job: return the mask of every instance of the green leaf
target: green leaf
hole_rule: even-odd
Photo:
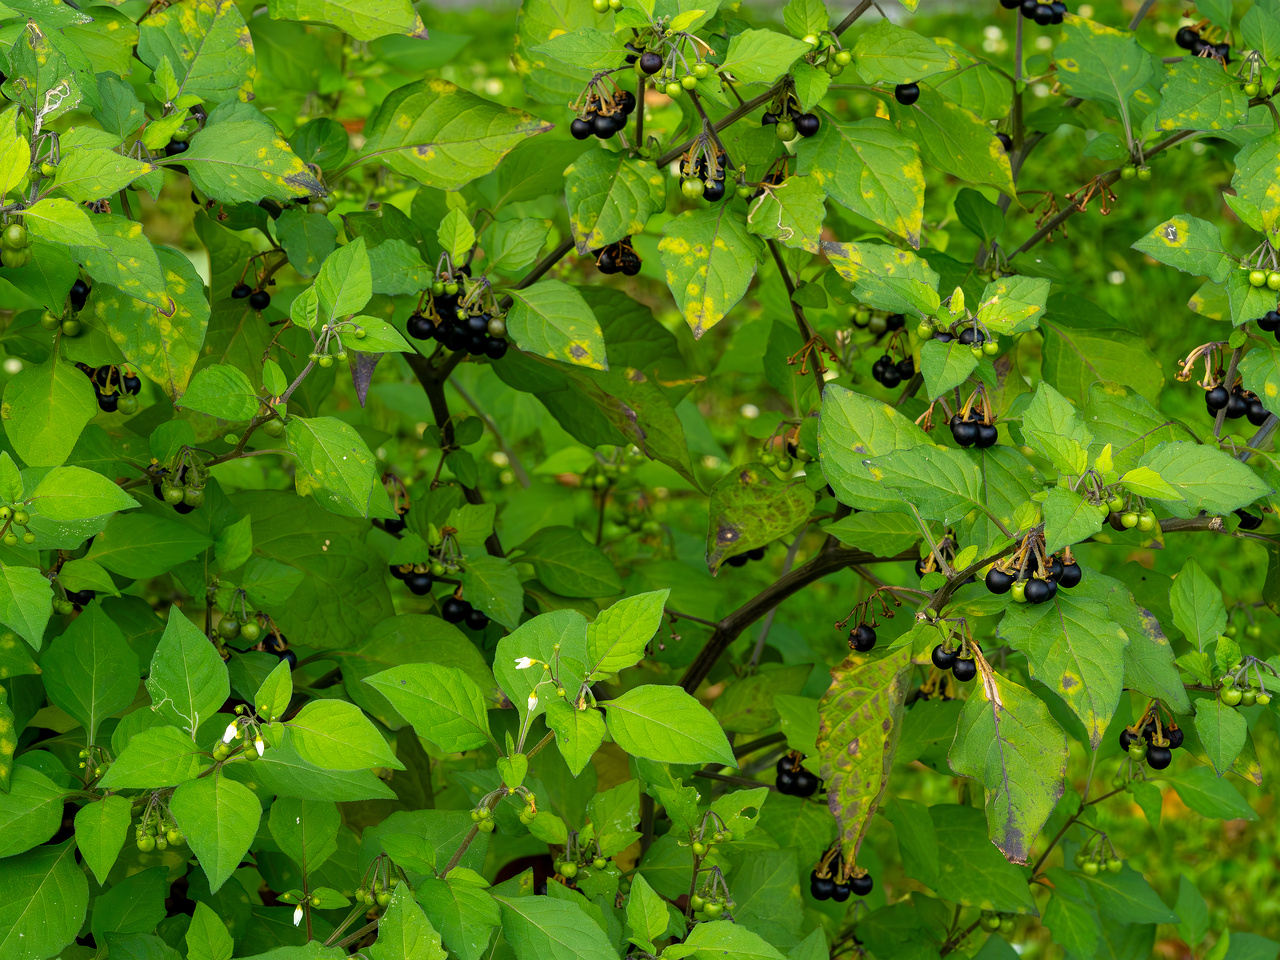
[[[476,240],[475,230],[466,215],[461,210],[453,209],[447,213],[437,229],[437,239],[440,246],[451,258],[455,262],[463,262]]]
[[[188,960],[230,960],[234,951],[234,943],[225,923],[217,913],[204,902],[197,902],[190,924],[185,935],[185,942]]]
[[[1133,244],[1133,248],[1142,252],[1161,262],[1190,274],[1207,277],[1215,283],[1223,283],[1235,267],[1225,253],[1218,225],[1190,215],[1180,215],[1165,221],[1140,240]]]
[[[481,555],[467,558],[462,575],[463,590],[470,602],[490,617],[509,629],[513,629],[520,623],[523,607],[523,589],[513,564],[502,558]]]
[[[823,241],[823,252],[841,277],[855,284],[854,293],[859,300],[877,309],[926,316],[935,315],[940,305],[937,289],[939,278],[926,261],[911,251],[898,249],[885,244],[868,242],[843,244]]]
[[[182,561],[188,560],[213,544],[208,535],[178,520],[143,512],[116,514],[95,538],[87,558],[114,573],[135,579],[161,576]]]
[[[132,818],[130,800],[118,795],[106,795],[98,801],[87,804],[77,811],[74,822],[76,844],[85,862],[89,867],[100,885],[105,885],[107,878],[123,847]]]
[[[818,177],[802,176],[789,176],[779,184],[767,186],[760,197],[751,202],[747,218],[747,228],[750,233],[816,254],[820,248],[820,236],[825,215],[825,191]]]
[[[1183,633],[1188,642],[1194,644],[1196,649],[1203,652],[1211,648],[1226,627],[1227,616],[1220,589],[1203,571],[1194,558],[1188,558],[1171,586],[1169,599],[1175,626]]]
[[[33,235],[51,243],[76,246],[101,247],[103,244],[87,212],[80,206],[70,200],[59,198],[44,198],[23,211],[24,219],[29,226]]]
[[[741,554],[758,547],[762,547],[791,532],[807,521],[814,504],[813,493],[797,481],[778,479],[770,468],[757,461],[736,466],[712,487],[707,542],[707,566],[714,574],[726,557]]]
[[[508,335],[524,351],[555,360],[598,370],[608,370],[603,335],[595,315],[577,290],[561,281],[544,279],[526,289],[510,291],[515,303],[506,316]]]
[[[1174,776],[1166,776],[1186,805],[1202,815],[1213,819],[1250,821],[1258,819],[1258,815],[1230,780],[1218,777],[1209,767],[1202,765],[1179,770]]]
[[[1230,771],[1237,758],[1245,746],[1248,730],[1247,722],[1238,709],[1225,705],[1220,699],[1198,701],[1194,721],[1195,730],[1213,767],[1220,778]]]
[[[1012,913],[1036,915],[1036,906],[1028,890],[1026,873],[1006,860],[987,837],[990,828],[984,829],[982,812],[969,806],[935,804],[928,809],[938,843],[939,873],[935,889],[940,896],[961,904]],[[1025,838],[1028,849],[1035,836]]]
[[[327,192],[271,124],[252,119],[212,122],[191,137],[188,150],[179,156],[197,190],[225,204],[256,202],[261,199],[287,200],[315,195],[322,196]]]
[[[334,417],[291,417],[286,424],[286,444],[297,459],[295,483],[299,495],[311,496],[334,512],[349,516],[368,517],[375,501],[376,462],[365,441],[351,425]]]
[[[11,566],[0,563],[0,623],[17,633],[36,650],[40,649],[42,639],[50,617],[53,592],[51,582],[37,568],[21,566]]]
[[[115,789],[156,789],[177,785],[195,778],[210,766],[190,737],[174,727],[161,725],[149,728],[131,735],[127,745],[108,768],[100,783],[101,787]]]
[[[1275,239],[1280,233],[1280,197],[1274,196],[1270,186],[1280,174],[1280,137],[1271,135],[1258,137],[1245,144],[1235,155],[1235,170],[1231,181],[1238,203],[1256,212],[1258,223],[1269,238]]]
[[[1058,81],[1070,95],[1110,104],[1119,108],[1122,117],[1129,116],[1129,102],[1137,92],[1156,76],[1152,56],[1140,46],[1131,32],[1118,30],[1072,14],[1067,14],[1062,31],[1064,39],[1055,50],[1054,59],[1058,66]]]
[[[0,858],[10,857],[23,852],[51,838],[61,823],[64,789],[38,771],[23,764],[18,764],[13,771],[7,793],[0,793]]]
[[[1004,212],[1000,207],[972,188],[963,188],[957,193],[954,204],[957,217],[964,226],[988,246],[1000,237],[1004,227]]]
[[[846,545],[855,546],[881,557],[893,557],[913,547],[920,539],[920,529],[911,517],[898,514],[877,514],[861,511],[821,527],[823,531],[835,537]]]
[[[6,434],[16,453],[28,466],[56,466],[64,462],[70,454],[84,427],[98,412],[92,383],[79,371],[53,354],[40,366],[27,366],[6,384],[0,413]]]
[[[743,83],[769,83],[787,71],[794,62],[811,49],[808,43],[765,29],[748,29],[734,34],[730,41],[722,62],[722,67]]]
[[[447,754],[474,749],[492,741],[483,693],[472,678],[459,668],[432,663],[419,663],[393,668],[365,678],[366,682],[385,696],[421,737],[434,743]]]
[[[493,895],[501,910],[503,934],[518,960],[543,960],[555,956],[572,956],[581,960],[617,960],[617,954],[603,931],[575,901],[533,896],[509,897]]]
[[[1161,91],[1161,99],[1150,119],[1156,130],[1168,131],[1181,129],[1219,132],[1229,130],[1245,120],[1249,110],[1249,98],[1238,79],[1209,59],[1198,57],[1185,57],[1169,65]]]
[[[1010,861],[1025,863],[1035,840],[1064,790],[1068,740],[1043,702],[1021,686],[991,672],[985,662],[980,662],[979,689],[966,701],[948,759],[954,772],[977,780],[985,786],[988,827],[991,839]]]
[[[1128,386],[1147,400],[1155,401],[1164,382],[1159,359],[1151,352],[1144,339],[1119,329],[1089,329],[1062,326],[1043,320],[1040,328],[1044,337],[1042,369],[1046,380],[1065,395],[1082,403],[1100,381]]]
[[[561,700],[552,700],[545,705],[547,726],[555,733],[558,748],[571,773],[576,777],[580,775],[603,742],[606,730],[604,720],[599,710],[592,708],[580,709]]]
[[[894,85],[914,81],[955,69],[958,65],[955,57],[936,43],[912,31],[899,26],[888,20],[878,20],[859,32],[852,48],[858,74],[866,83]]]
[[[601,704],[606,710],[606,727],[618,746],[633,756],[665,763],[718,763],[735,768],[737,764],[724,733],[708,710],[681,688],[672,686],[641,685],[626,692],[619,697]]]
[[[168,893],[168,868],[160,865],[131,875],[112,885],[94,900],[91,931],[96,940],[108,942],[108,934],[122,935],[152,932],[166,916],[165,900]]]
[[[655,941],[662,939],[668,928],[670,920],[666,904],[638,871],[633,877],[626,907],[626,919],[631,941],[649,952],[656,952],[653,945]],[[796,0],[787,6],[792,7]]]
[[[1130,492],[1143,497],[1175,501],[1181,499],[1179,493],[1148,467],[1137,467],[1128,471],[1120,477],[1120,483]]]
[[[1011,276],[991,281],[984,289],[977,312],[977,320],[994,333],[1012,335],[1036,329],[1039,319],[1044,313],[1050,287],[1049,279],[1037,277]]]
[[[846,863],[856,863],[859,848],[884,794],[902,726],[903,707],[910,668],[910,646],[900,646],[878,660],[852,655],[832,671],[832,683],[818,704],[819,727],[817,745],[821,778],[827,783],[828,805],[835,817]]]
[[[538,581],[562,597],[606,597],[618,594],[623,587],[612,562],[599,548],[587,541],[580,531],[572,527],[556,525],[542,528],[522,544],[520,562],[531,563]]]
[[[680,312],[697,339],[719,322],[744,295],[754,275],[763,251],[762,243],[748,231],[746,222],[733,213],[731,204],[719,204],[685,212],[668,222],[658,248],[662,255],[665,277]]]
[[[356,705],[341,700],[323,699],[310,702],[285,724],[291,744],[302,759],[323,769],[345,771],[365,769],[382,766],[397,769],[404,768],[380,732]]]
[[[1071,899],[1061,894],[1056,894],[1050,898],[1043,915],[1043,923],[1051,932],[1053,941],[1076,956],[1094,956],[1098,948],[1100,935],[1099,930],[1100,922],[1095,909],[1091,906]]]
[[[1202,942],[1210,928],[1208,909],[1207,903],[1193,881],[1184,873],[1179,878],[1179,892],[1175,908],[1180,920],[1178,926],[1178,933],[1186,943],[1194,948]]]
[[[127,643],[122,632],[105,613],[100,603],[92,603],[52,643],[41,659],[44,685],[52,702],[81,723],[86,731],[89,746],[94,744],[99,724],[103,719],[121,711],[133,703],[137,690],[140,669],[137,656]]]
[[[1161,444],[1143,458],[1140,465],[1150,467],[1183,498],[1183,502],[1163,501],[1169,512],[1178,517],[1192,517],[1203,511],[1222,515],[1249,505],[1272,490],[1248,467],[1223,450],[1189,441],[1176,441]]]
[[[1121,872],[1114,874],[1104,871],[1093,877],[1081,875],[1102,915],[1127,924],[1178,923],[1178,916],[1170,911],[1143,876],[1125,864]]]
[[[647,647],[661,624],[670,590],[664,589],[627,597],[618,601],[600,613],[587,627],[586,635],[588,679],[601,679],[635,665],[644,657]]]
[[[286,208],[276,221],[275,230],[277,239],[287,255],[291,266],[301,275],[307,277],[315,276],[323,260],[334,252],[336,245],[337,229],[326,215],[296,208]]]
[[[934,400],[964,383],[978,366],[979,360],[975,358],[970,347],[957,341],[946,343],[932,338],[922,345],[920,351],[920,369],[930,401]]]
[[[244,785],[217,772],[210,776],[185,782],[175,790],[169,802],[170,810],[207,877],[211,892],[218,891],[243,859],[257,833],[261,816],[261,806],[257,796]]]
[[[180,76],[177,93],[194,95],[213,103],[237,99],[252,99],[252,81],[257,72],[253,46],[248,29],[237,6],[226,0],[195,0],[181,11],[174,9],[160,10],[140,22],[137,47],[138,58],[153,68],[165,57]],[[109,191],[95,195],[106,196]]]
[[[995,136],[991,125],[926,84],[913,106],[904,107],[891,98],[887,106],[890,117],[904,135],[918,144],[922,161],[969,184],[991,186],[1010,196],[1015,192],[1009,158],[1002,144]]]
[[[0,860],[0,955],[15,960],[39,960],[56,955],[75,939],[84,921],[88,902],[88,882],[84,871],[75,860],[76,842],[70,839],[59,845],[41,847],[21,856]]]
[[[319,802],[294,798],[278,798],[271,806],[268,821],[270,833],[282,852],[293,860],[301,869],[304,875],[313,876],[338,849],[337,837],[343,821],[334,802]]]
[[[649,218],[664,206],[666,177],[650,163],[605,150],[586,150],[566,171],[564,190],[568,208],[570,224],[579,254],[585,256],[592,250],[617,242],[630,235],[642,233]]]
[[[1053,604],[1010,604],[999,626],[998,636],[1026,655],[1032,678],[1053,689],[1084,724],[1092,747],[1098,746],[1118,705],[1123,684],[1123,663],[1129,635],[1111,619],[1107,606],[1095,601],[1080,598],[1062,589]]]
[[[495,169],[504,156],[527,138],[551,130],[553,125],[516,109],[494,104],[442,79],[431,78],[404,85],[387,95],[365,128],[367,138],[361,156],[366,159],[376,159],[424,185],[453,191]]]
[[[522,666],[526,657],[544,664],[557,660],[559,664],[561,685],[568,689],[577,689],[585,680],[588,656],[586,642],[587,619],[575,609],[560,609],[534,618],[521,625],[499,641],[494,661],[494,673],[499,685],[510,701],[515,704],[525,722],[544,711],[543,698],[539,695],[535,704],[529,707],[529,699],[544,677],[544,671],[536,665]]]
[[[372,277],[370,263],[364,238],[358,237],[336,250],[326,258],[317,275],[315,289],[318,299],[321,323],[329,323],[341,317],[357,313],[364,309],[372,295]]]
[[[597,71],[615,67],[626,53],[621,39],[612,34],[590,28],[580,28],[570,33],[563,33],[534,48],[534,53],[548,56],[565,63],[591,71]]]
[[[831,116],[824,116],[818,135],[801,141],[797,149],[798,173],[809,177],[825,189],[828,196],[854,213],[871,221],[914,247],[919,247],[924,205],[924,181],[923,168],[916,145],[883,118],[868,118],[845,124]]]
[[[81,467],[68,466],[53,468],[42,478],[26,501],[36,514],[45,519],[59,523],[67,523],[101,517],[120,511],[137,507],[137,502],[118,485],[100,474]]]
[[[663,951],[663,957],[672,960],[691,956],[698,960],[719,960],[726,957],[735,960],[782,960],[783,955],[774,946],[747,927],[725,920],[697,923],[682,943],[669,946]]]
[[[17,130],[17,120],[20,113],[19,109],[9,109],[0,114],[0,197],[5,196],[16,188],[26,177],[30,168],[31,152],[27,138]]]
[[[1042,452],[1062,474],[1081,475],[1089,467],[1088,449],[1092,439],[1092,435],[1080,414],[1070,402],[1047,382],[1041,382],[1023,414],[1023,433],[1028,443]]]
[[[259,716],[270,721],[276,720],[286,712],[292,697],[293,689],[291,667],[287,659],[282,659],[259,686],[253,702]]]
[[[832,383],[823,393],[818,440],[823,474],[841,502],[862,511],[880,513],[895,509],[899,499],[872,474],[868,461],[894,451],[930,443],[928,435],[892,406]]]
[[[268,0],[268,13],[272,19],[293,20],[326,24],[336,27],[356,40],[369,42],[386,36],[403,35],[424,39],[428,33],[421,19],[415,11],[410,0]]]
[[[1101,529],[1103,517],[1099,508],[1080,495],[1062,487],[1055,487],[1049,490],[1043,505],[1045,521],[1045,549],[1047,553],[1054,553],[1066,546],[1070,546],[1088,539]]]
[[[920,445],[875,458],[869,467],[872,476],[897,493],[901,502],[903,498],[914,506],[923,518],[952,523],[982,502],[980,473],[977,460],[964,451],[953,448]]]
[[[377,941],[368,949],[372,960],[446,960],[448,955],[441,945],[441,938],[424,913],[406,884],[401,884],[392,893],[392,900],[386,912],[380,919]]]
[[[168,721],[181,727],[193,736],[200,723],[214,715],[230,695],[230,687],[226,666],[211,642],[179,611],[175,609],[170,612],[163,634],[152,658],[146,686],[155,710]]]

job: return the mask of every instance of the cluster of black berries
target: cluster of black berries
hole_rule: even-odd
[[[137,402],[136,398],[142,388],[141,379],[131,371],[122,371],[119,366],[109,365],[95,368],[83,363],[77,362],[76,367],[89,377],[93,384],[98,405],[102,411],[109,413],[119,411],[129,415],[137,411]]]
[[[450,596],[441,603],[441,616],[447,622],[455,624],[464,622],[467,627],[476,631],[484,630],[489,622],[488,616],[482,611],[474,607],[466,600],[456,596]]]
[[[1269,412],[1256,395],[1243,389],[1238,381],[1233,389],[1228,391],[1226,387],[1220,384],[1207,391],[1205,398],[1208,414],[1215,417],[1219,411],[1224,410],[1227,419],[1235,419],[1246,417],[1253,426],[1261,426],[1269,417]]]
[[[908,355],[901,360],[895,362],[890,354],[886,353],[873,363],[871,372],[874,379],[883,386],[890,389],[911,378],[915,371],[913,358]]]
[[[629,91],[618,89],[608,98],[600,97],[593,92],[588,99],[587,107],[583,115],[576,118],[571,122],[570,131],[576,139],[583,140],[593,135],[602,140],[610,138],[617,132],[624,129],[632,112],[636,109],[637,103],[635,95]]]
[[[758,561],[763,559],[766,551],[764,547],[757,547],[748,551],[728,557],[724,562],[730,566],[735,567],[740,567],[745,566],[748,561]]]
[[[640,271],[643,262],[631,245],[631,237],[625,237],[620,241],[591,251],[596,258],[596,265],[600,272],[607,275],[621,273],[627,276],[636,276]]]
[[[975,409],[971,409],[966,416],[959,411],[953,415],[949,422],[953,437],[960,446],[967,447],[972,446],[978,449],[985,449],[995,445],[998,439],[998,430],[995,424],[989,422]]]
[[[978,670],[974,659],[961,656],[962,650],[958,648],[953,650],[948,650],[944,644],[938,644],[933,649],[931,656],[932,663],[940,670],[950,670],[958,682],[970,682],[977,674]]]
[[[1230,44],[1225,42],[1219,43],[1214,43],[1206,41],[1202,38],[1198,29],[1189,26],[1185,26],[1178,30],[1175,39],[1178,46],[1188,51],[1194,56],[1207,56],[1219,59],[1225,64],[1230,64]]]
[[[802,112],[799,103],[793,96],[789,96],[780,109],[766,111],[761,117],[761,126],[777,126],[779,139],[786,141],[792,140],[797,135],[808,138],[817,134],[821,127],[821,120],[817,115],[810,112]]]
[[[1058,0],[1048,4],[1033,0],[1000,0],[1002,6],[1008,9],[1018,9],[1025,18],[1030,19],[1042,26],[1061,24],[1068,9],[1065,3]]]
[[[994,564],[985,577],[985,583],[989,591],[995,594],[1004,594],[1012,591],[1015,601],[1037,604],[1050,600],[1055,596],[1059,586],[1070,589],[1078,585],[1083,577],[1082,568],[1072,559],[1067,562],[1056,556],[1050,558],[1048,569],[1043,577],[1033,576],[1027,579],[1019,579],[1014,573],[1010,573]]]
[[[1122,730],[1119,736],[1119,743],[1122,750],[1126,751],[1136,763],[1145,760],[1152,769],[1163,770],[1170,765],[1172,758],[1172,750],[1182,746],[1184,739],[1183,731],[1173,724],[1166,725],[1162,731],[1157,729],[1157,720],[1152,716],[1138,732],[1127,727]],[[1161,732],[1165,743],[1159,742]]]
[[[254,289],[244,282],[239,282],[231,291],[232,298],[239,299],[248,298],[250,306],[257,311],[265,310],[271,303],[271,294],[264,289]]]
[[[1280,340],[1280,311],[1275,310],[1271,310],[1256,320],[1257,327],[1263,331],[1272,333],[1279,342]]]
[[[852,893],[864,898],[874,889],[874,882],[869,873],[863,871],[859,874],[843,879],[843,856],[837,852],[834,857],[825,856],[816,869],[812,871],[810,881],[810,893],[816,900],[833,900],[845,903]]]
[[[726,178],[727,170],[723,155],[717,157],[715,178],[710,177],[710,162],[705,154],[699,154],[693,163],[694,177],[704,182],[704,188],[701,198],[713,203],[724,198],[726,194]]]
[[[866,653],[873,649],[877,641],[877,635],[874,627],[864,622],[857,625],[851,630],[848,636],[848,643],[850,648],[858,652]]]
[[[775,785],[778,792],[788,795],[800,797],[808,797],[814,794],[821,784],[821,779],[802,766],[803,754],[792,751],[779,759],[776,765],[776,778]]]
[[[409,590],[415,595],[423,596],[429,593],[434,582],[434,578],[429,569],[428,565],[420,564],[410,564],[396,565],[392,564],[390,570],[392,576],[404,582]]]
[[[485,356],[492,360],[502,359],[510,346],[505,338],[505,320],[500,316],[494,316],[486,312],[468,313],[457,308],[457,296],[433,297],[435,310],[442,320],[437,324],[420,312],[412,313],[406,324],[406,330],[411,337],[420,340],[436,339],[450,350],[466,352],[474,356]],[[453,310],[447,309],[452,304]]]

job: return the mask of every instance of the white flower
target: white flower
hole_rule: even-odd
[[[260,737],[256,737],[254,743],[255,748],[259,757],[263,757],[265,750],[265,745],[263,739]]]
[[[526,656],[515,659],[515,663],[516,669],[521,670],[527,669],[539,662],[532,658]]]
[[[528,710],[533,711],[539,702],[536,694],[531,693],[528,698]]]
[[[238,729],[238,724],[234,721],[228,725],[222,739],[224,743],[229,743],[236,737]]]
[[[301,904],[298,904],[295,908],[293,916],[293,926],[298,926],[303,917],[303,908]]]

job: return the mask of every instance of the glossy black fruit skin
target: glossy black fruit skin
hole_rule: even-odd
[[[578,140],[584,140],[593,134],[593,127],[591,122],[583,118],[576,118],[571,122],[570,131],[573,137]]]
[[[186,152],[189,148],[189,143],[186,141],[172,140],[166,145],[165,150],[166,156],[174,156]]]
[[[965,447],[973,446],[978,438],[978,425],[970,421],[961,419],[958,413],[952,419],[950,426],[953,437],[958,445]]]
[[[910,82],[912,83],[899,84],[895,86],[894,95],[898,103],[904,106],[910,106],[918,101],[920,94],[920,89],[918,83]]]
[[[71,288],[68,295],[72,308],[77,312],[82,309],[87,301],[91,288],[83,279],[77,278]]]
[[[849,646],[857,652],[868,652],[875,647],[877,636],[875,630],[867,624],[859,624],[849,633]]]
[[[1049,581],[1037,578],[1031,578],[1027,583],[1025,589],[1025,597],[1028,602],[1034,604],[1042,603],[1050,599],[1054,592]]]
[[[977,674],[976,662],[972,659],[962,658],[958,658],[952,666],[952,671],[956,680],[962,682],[967,682],[973,679]]]
[[[484,343],[484,355],[491,360],[497,360],[502,358],[507,351],[509,346],[508,342],[504,339],[496,337],[491,337]]]
[[[1175,39],[1176,44],[1180,47],[1187,50],[1192,50],[1196,42],[1201,40],[1199,32],[1188,26],[1185,26],[1178,30]]]
[[[1140,737],[1130,732],[1127,728],[1123,728],[1120,733],[1118,740],[1120,747],[1122,751],[1127,751],[1132,743]]]
[[[752,561],[759,561],[763,559],[765,555],[765,547],[757,547],[750,550],[746,553],[747,558]]]
[[[984,582],[989,591],[995,594],[1003,594],[1008,592],[1011,588],[1014,581],[1013,576],[995,567],[993,567],[986,575]]]
[[[419,340],[432,340],[436,334],[436,326],[430,319],[419,313],[412,313],[406,323],[406,331],[411,338]]]
[[[1259,328],[1264,331],[1274,333],[1280,329],[1280,311],[1272,310],[1256,321]]]
[[[778,791],[787,795],[793,795],[795,790],[795,785],[796,775],[789,770],[778,772],[775,783],[775,785]]]
[[[794,123],[798,134],[804,137],[811,137],[819,132],[821,124],[820,118],[811,113],[806,113],[795,116]]]
[[[648,75],[652,75],[660,71],[663,65],[663,57],[657,53],[651,51],[647,51],[640,55],[639,63],[642,71]]]
[[[406,585],[410,591],[416,595],[422,596],[430,593],[433,582],[433,578],[430,573],[426,572],[420,573],[412,573],[404,578]]]
[[[254,310],[259,311],[264,310],[270,305],[271,299],[270,293],[264,290],[259,290],[251,293],[249,297],[249,304]]]
[[[1011,152],[1013,148],[1013,140],[1009,135],[1003,132],[997,132],[996,137],[1000,142],[1007,153]]]
[[[815,870],[811,875],[810,890],[811,894],[815,899],[824,900],[831,899],[836,887],[835,880],[831,877],[820,877]]]
[[[289,662],[290,671],[297,668],[297,657],[295,652],[290,649],[284,649],[279,655],[280,659]]]
[[[974,445],[978,449],[987,449],[993,446],[997,443],[999,434],[998,429],[994,424],[983,423],[981,422],[976,425],[976,435]]]
[[[441,606],[441,616],[447,622],[456,624],[464,621],[472,608],[470,603],[457,597],[450,596],[444,600]]]
[[[91,590],[73,591],[66,591],[66,599],[72,603],[80,607],[86,606],[94,600],[96,595],[96,591]]]
[[[934,647],[931,655],[931,659],[934,665],[939,669],[944,670],[948,670],[952,669],[957,659],[959,650],[946,650],[941,643]]]
[[[1044,26],[1050,25],[1053,21],[1054,13],[1051,7],[1046,4],[1038,4],[1035,9],[1033,16],[1034,21],[1039,25]]]
[[[119,394],[115,393],[105,394],[97,392],[96,397],[98,405],[103,412],[116,412],[118,408]]]
[[[1152,769],[1161,770],[1168,767],[1172,759],[1172,753],[1169,748],[1160,746],[1151,746],[1147,751],[1146,761]]]
[[[874,887],[874,881],[870,874],[852,877],[849,882],[852,893],[864,897],[871,893]]]
[[[1231,393],[1229,401],[1226,407],[1226,416],[1230,419],[1237,419],[1246,415],[1248,411],[1248,401],[1246,401],[1242,393],[1237,390]]]
[[[467,614],[465,618],[465,623],[468,628],[476,631],[480,631],[486,629],[489,622],[489,618],[484,612],[473,607]]]
[[[408,577],[412,575],[412,570],[404,568],[402,565],[390,564],[389,569],[390,574],[396,579],[403,581],[407,580]]]
[[[819,778],[801,767],[794,775],[794,781],[791,795],[802,797],[812,796],[819,786]]]
[[[1259,399],[1255,398],[1248,402],[1248,411],[1246,415],[1249,422],[1254,426],[1261,426],[1267,420],[1270,415],[1269,411],[1265,407]]]
[[[1069,589],[1073,588],[1079,584],[1083,577],[1083,573],[1082,569],[1078,564],[1074,563],[1064,564],[1061,572],[1057,578],[1057,582],[1061,587]]]
[[[709,202],[717,202],[723,198],[727,192],[726,185],[724,180],[714,180],[711,185],[704,188],[703,199]]]
[[[1223,409],[1228,406],[1231,399],[1231,395],[1224,386],[1218,385],[1207,392],[1205,398],[1206,405],[1210,411],[1215,411]]]
[[[851,889],[848,884],[836,883],[832,893],[832,899],[838,902],[844,902],[848,900],[851,894]]]
[[[1181,728],[1174,727],[1166,730],[1165,733],[1168,740],[1170,749],[1176,749],[1182,746],[1184,739],[1184,734]]]
[[[1249,513],[1241,508],[1234,511],[1240,520],[1240,528],[1246,530],[1251,530],[1256,529],[1261,526],[1263,522],[1263,518]]]

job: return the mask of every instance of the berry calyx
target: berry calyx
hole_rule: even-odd
[[[931,660],[935,667],[941,670],[951,670],[955,664],[959,651],[957,650],[947,650],[942,644],[938,644],[933,649],[931,655]]]

